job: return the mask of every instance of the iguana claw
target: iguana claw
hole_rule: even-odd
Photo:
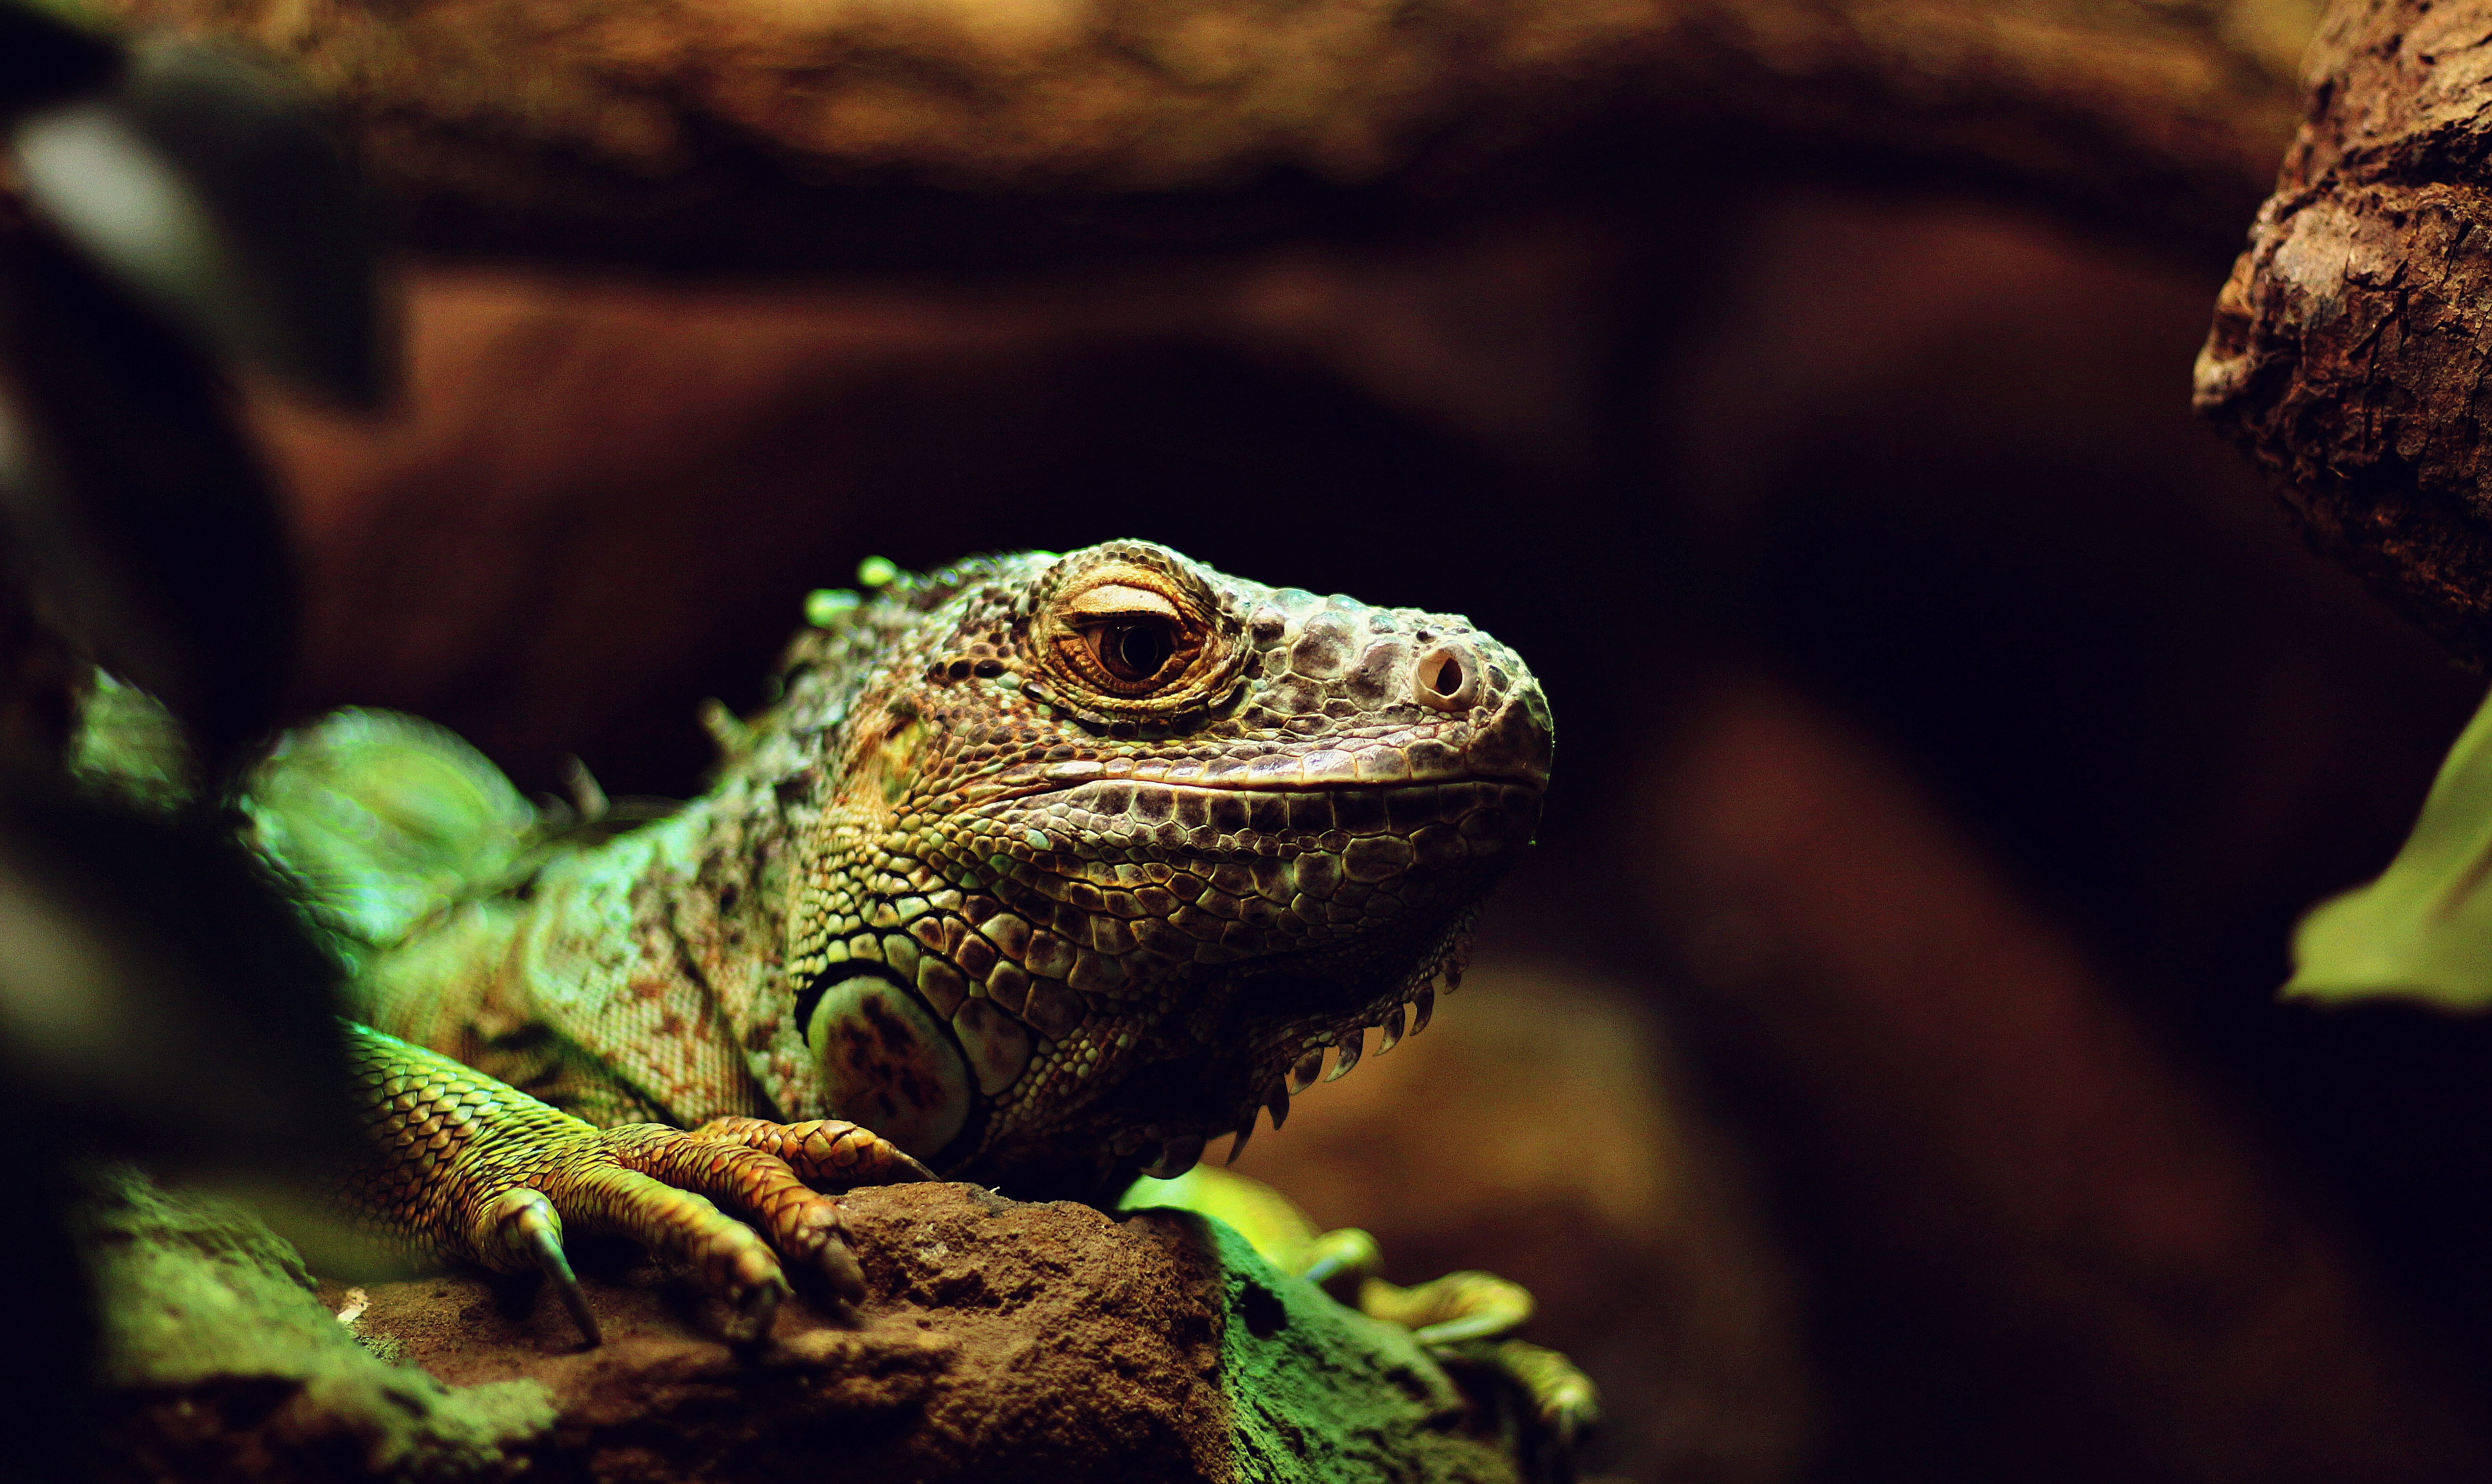
[[[839,1203],[813,1185],[839,1187],[931,1178],[926,1168],[863,1128],[831,1120],[784,1125],[752,1118],[721,1118],[693,1133],[648,1122],[599,1130],[449,1058],[361,1026],[348,1026],[349,1052],[371,1093],[370,1156],[351,1172],[350,1197],[378,1233],[425,1256],[464,1260],[502,1272],[540,1270],[549,1279],[590,1344],[599,1343],[599,1328],[561,1248],[566,1228],[623,1235],[690,1267],[733,1315],[728,1339],[748,1342],[762,1339],[789,1287],[781,1260],[819,1278],[837,1311],[849,1319],[866,1292],[862,1273],[846,1244]]]
[[[508,1190],[493,1199],[481,1216],[475,1243],[480,1251],[511,1259],[511,1265],[533,1264],[552,1286],[590,1347],[602,1345],[602,1330],[564,1251],[560,1217],[540,1191],[522,1187]]]
[[[914,1182],[938,1178],[932,1170],[869,1129],[839,1119],[817,1119],[786,1125],[742,1115],[712,1119],[694,1131],[694,1137],[732,1142],[770,1154],[786,1163],[806,1184],[818,1189],[846,1190],[866,1186]]]

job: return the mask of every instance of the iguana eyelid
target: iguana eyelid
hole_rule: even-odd
[[[1123,619],[1151,616],[1183,623],[1187,616],[1165,595],[1149,588],[1119,582],[1104,582],[1084,590],[1065,602],[1069,624],[1076,627]]]

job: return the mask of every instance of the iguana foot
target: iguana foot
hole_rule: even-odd
[[[1304,1249],[1320,1263],[1327,1255],[1346,1259],[1331,1274],[1330,1291],[1356,1283],[1355,1307],[1371,1318],[1402,1325],[1449,1371],[1468,1371],[1486,1379],[1489,1391],[1505,1399],[1493,1404],[1528,1479],[1572,1479],[1572,1451],[1599,1421],[1597,1387],[1565,1354],[1511,1337],[1531,1316],[1536,1302],[1525,1287],[1488,1272],[1459,1271],[1407,1289],[1360,1271],[1357,1257],[1376,1252],[1372,1236],[1350,1228],[1317,1235]]]
[[[1281,1248],[1275,1260],[1324,1290],[1337,1300],[1373,1318],[1409,1328],[1418,1344],[1438,1347],[1510,1335],[1530,1319],[1536,1303],[1525,1287],[1488,1272],[1460,1271],[1407,1289],[1380,1279],[1381,1252],[1375,1238],[1362,1229],[1347,1228],[1305,1235]]]
[[[840,1119],[822,1119],[786,1125],[740,1115],[712,1119],[694,1131],[696,1137],[732,1142],[770,1154],[786,1163],[807,1184],[817,1189],[846,1190],[868,1186],[934,1180],[937,1177],[931,1169],[865,1127]]]
[[[846,1244],[842,1214],[837,1202],[810,1187],[786,1162],[763,1150],[658,1124],[640,1124],[597,1131],[602,1154],[617,1167],[609,1174],[597,1160],[571,1172],[579,1200],[577,1209],[594,1231],[616,1232],[692,1265],[707,1291],[725,1299],[738,1320],[730,1338],[757,1340],[767,1334],[775,1309],[789,1290],[779,1260],[821,1279],[837,1318],[851,1324],[866,1291],[862,1274]],[[576,1209],[549,1191],[566,1213]]]
[[[753,1341],[764,1337],[789,1287],[781,1262],[819,1275],[842,1319],[864,1294],[862,1276],[846,1247],[837,1202],[806,1186],[786,1163],[763,1151],[650,1123],[603,1130],[552,1113],[572,1125],[486,1133],[451,1162],[452,1200],[467,1211],[465,1242],[444,1242],[447,1253],[500,1271],[537,1270],[547,1274],[592,1345],[600,1335],[561,1248],[565,1229],[623,1235],[693,1271],[700,1288],[727,1305],[730,1340]]]
[[[626,1236],[694,1271],[701,1287],[727,1306],[729,1340],[748,1342],[765,1337],[789,1286],[781,1262],[819,1277],[841,1318],[865,1294],[862,1275],[846,1242],[839,1204],[814,1189],[772,1147],[786,1146],[818,1172],[912,1178],[872,1136],[830,1124],[777,1125],[739,1119],[719,1138],[648,1123],[601,1129],[552,1109],[460,1063],[362,1026],[348,1026],[349,1051],[367,1093],[369,1155],[351,1173],[348,1196],[382,1232],[427,1256],[464,1260],[501,1272],[541,1271],[552,1282],[592,1345],[599,1332],[561,1248],[566,1228]]]
[[[1491,1273],[1461,1270],[1408,1289],[1369,1276],[1358,1289],[1355,1306],[1370,1317],[1403,1325],[1423,1346],[1435,1347],[1508,1336],[1529,1320],[1536,1303],[1525,1287]]]
[[[1482,1364],[1501,1375],[1527,1398],[1540,1425],[1564,1448],[1571,1448],[1589,1434],[1600,1418],[1597,1390],[1591,1380],[1563,1353],[1515,1338],[1493,1342],[1478,1342],[1478,1350],[1470,1354],[1460,1354],[1469,1347],[1456,1347],[1454,1351],[1439,1351],[1440,1357]]]

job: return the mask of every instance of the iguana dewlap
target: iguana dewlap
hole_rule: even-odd
[[[1336,1075],[1427,1023],[1437,993],[1459,979],[1474,908],[1532,834],[1551,759],[1544,697],[1518,657],[1458,616],[1373,607],[1225,577],[1156,545],[1120,541],[1076,552],[986,559],[894,584],[795,640],[773,706],[732,736],[712,790],[669,816],[596,844],[543,840],[500,776],[421,749],[368,748],[384,720],[350,718],[291,744],[253,790],[263,847],[296,875],[358,961],[355,1047],[376,1152],[352,1193],[375,1231],[430,1255],[559,1272],[564,1225],[612,1229],[692,1261],[756,1323],[777,1303],[782,1256],[856,1289],[828,1189],[935,1172],[1028,1198],[1112,1199],[1138,1172],[1172,1176],[1267,1108],[1275,1126],[1333,1051]],[[358,746],[398,758],[403,777],[357,775],[346,761]]]

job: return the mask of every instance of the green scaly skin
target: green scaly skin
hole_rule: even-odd
[[[679,813],[599,844],[540,847],[501,878],[389,933],[361,930],[357,1048],[376,1152],[350,1194],[374,1232],[421,1255],[556,1273],[565,1224],[617,1232],[687,1260],[757,1333],[786,1288],[782,1261],[857,1293],[831,1190],[934,1173],[1029,1198],[1109,1202],[1140,1173],[1181,1173],[1224,1132],[1242,1143],[1262,1109],[1276,1126],[1331,1055],[1336,1075],[1426,1024],[1437,994],[1458,983],[1475,906],[1531,836],[1548,774],[1552,740],[1545,699],[1521,660],[1464,619],[1244,582],[1145,543],[1118,542],[1074,553],[984,559],[894,585],[794,641],[775,706],[734,734],[714,787]],[[271,851],[315,888],[337,874],[280,846]]]

